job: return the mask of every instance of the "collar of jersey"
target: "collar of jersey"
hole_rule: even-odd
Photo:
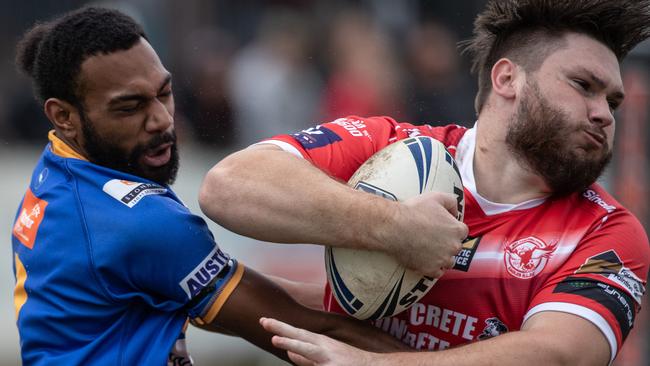
[[[473,168],[473,159],[475,151],[477,122],[473,128],[467,130],[457,145],[457,149],[455,159],[459,167],[463,184],[475,199],[485,214],[489,216],[503,213],[515,210],[520,210],[532,208],[540,205],[545,202],[546,197],[538,198],[526,201],[516,204],[508,204],[493,202],[481,196],[477,191]]]
[[[51,151],[56,155],[65,158],[72,158],[87,161],[87,159],[73,149],[67,144],[62,140],[55,135],[55,131],[51,130],[48,134],[48,138],[51,143]]]

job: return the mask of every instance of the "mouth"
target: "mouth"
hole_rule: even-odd
[[[145,151],[142,158],[144,163],[149,166],[154,167],[160,167],[166,164],[170,161],[171,157],[171,149],[174,143],[172,142],[168,142],[146,150]]]
[[[593,146],[599,147],[603,146],[606,142],[606,137],[602,134],[593,131],[585,130],[584,129],[585,134],[590,145],[595,145]]]

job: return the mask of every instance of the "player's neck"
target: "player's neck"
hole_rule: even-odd
[[[479,121],[477,128],[477,136],[473,162],[473,168],[477,192],[484,198],[495,203],[516,204],[549,195],[548,188],[541,177],[533,173],[521,162],[514,156],[505,143],[505,124],[501,122],[498,126],[485,121]]]

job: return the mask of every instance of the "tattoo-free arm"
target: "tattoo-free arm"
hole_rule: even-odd
[[[273,338],[274,345],[289,351],[289,357],[299,365],[334,366],[376,366],[403,365],[422,366],[426,365],[447,366],[495,365],[502,366],[538,365],[551,366],[587,366],[608,365],[610,358],[610,347],[605,337],[596,326],[589,321],[572,314],[557,312],[541,312],[530,317],[520,331],[506,333],[491,339],[472,343],[464,346],[436,352],[406,352],[386,354],[378,354],[360,350],[327,337],[300,329],[267,318],[261,322],[266,329],[279,335]]]
[[[284,290],[262,275],[250,269],[246,268],[240,282],[225,303],[212,323],[200,327],[207,330],[226,331],[230,334],[239,336],[260,347],[282,358],[287,360],[286,352],[273,346],[271,342],[272,334],[266,331],[259,323],[260,317],[271,317],[292,323],[309,330],[325,334],[333,338],[341,340],[361,348],[378,352],[384,352],[402,350],[406,348],[402,343],[382,332],[368,323],[352,319],[341,315],[308,309],[294,301]]]
[[[397,259],[409,268],[437,278],[442,275],[442,268],[452,268],[454,255],[460,250],[461,242],[467,235],[467,227],[454,218],[458,203],[453,195],[433,192],[424,194],[403,202],[395,202],[364,192],[356,190],[332,178],[306,160],[279,149],[276,145],[259,144],[235,153],[222,160],[207,173],[201,188],[199,199],[203,212],[214,221],[230,230],[243,235],[270,242],[295,243],[308,243],[351,248],[383,251]]]

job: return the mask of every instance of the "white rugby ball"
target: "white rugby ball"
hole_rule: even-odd
[[[380,252],[342,248],[326,247],[325,258],[327,277],[333,295],[344,310],[353,317],[364,320],[373,320],[395,315],[407,309],[422,298],[435,283],[436,279],[415,272],[404,267],[389,255]],[[464,206],[464,197],[461,178],[456,163],[442,143],[430,137],[420,136],[395,142],[375,154],[358,169],[348,182],[349,186],[396,201],[402,201],[423,193],[431,191],[445,192],[455,194],[458,202],[459,220],[463,220]]]

